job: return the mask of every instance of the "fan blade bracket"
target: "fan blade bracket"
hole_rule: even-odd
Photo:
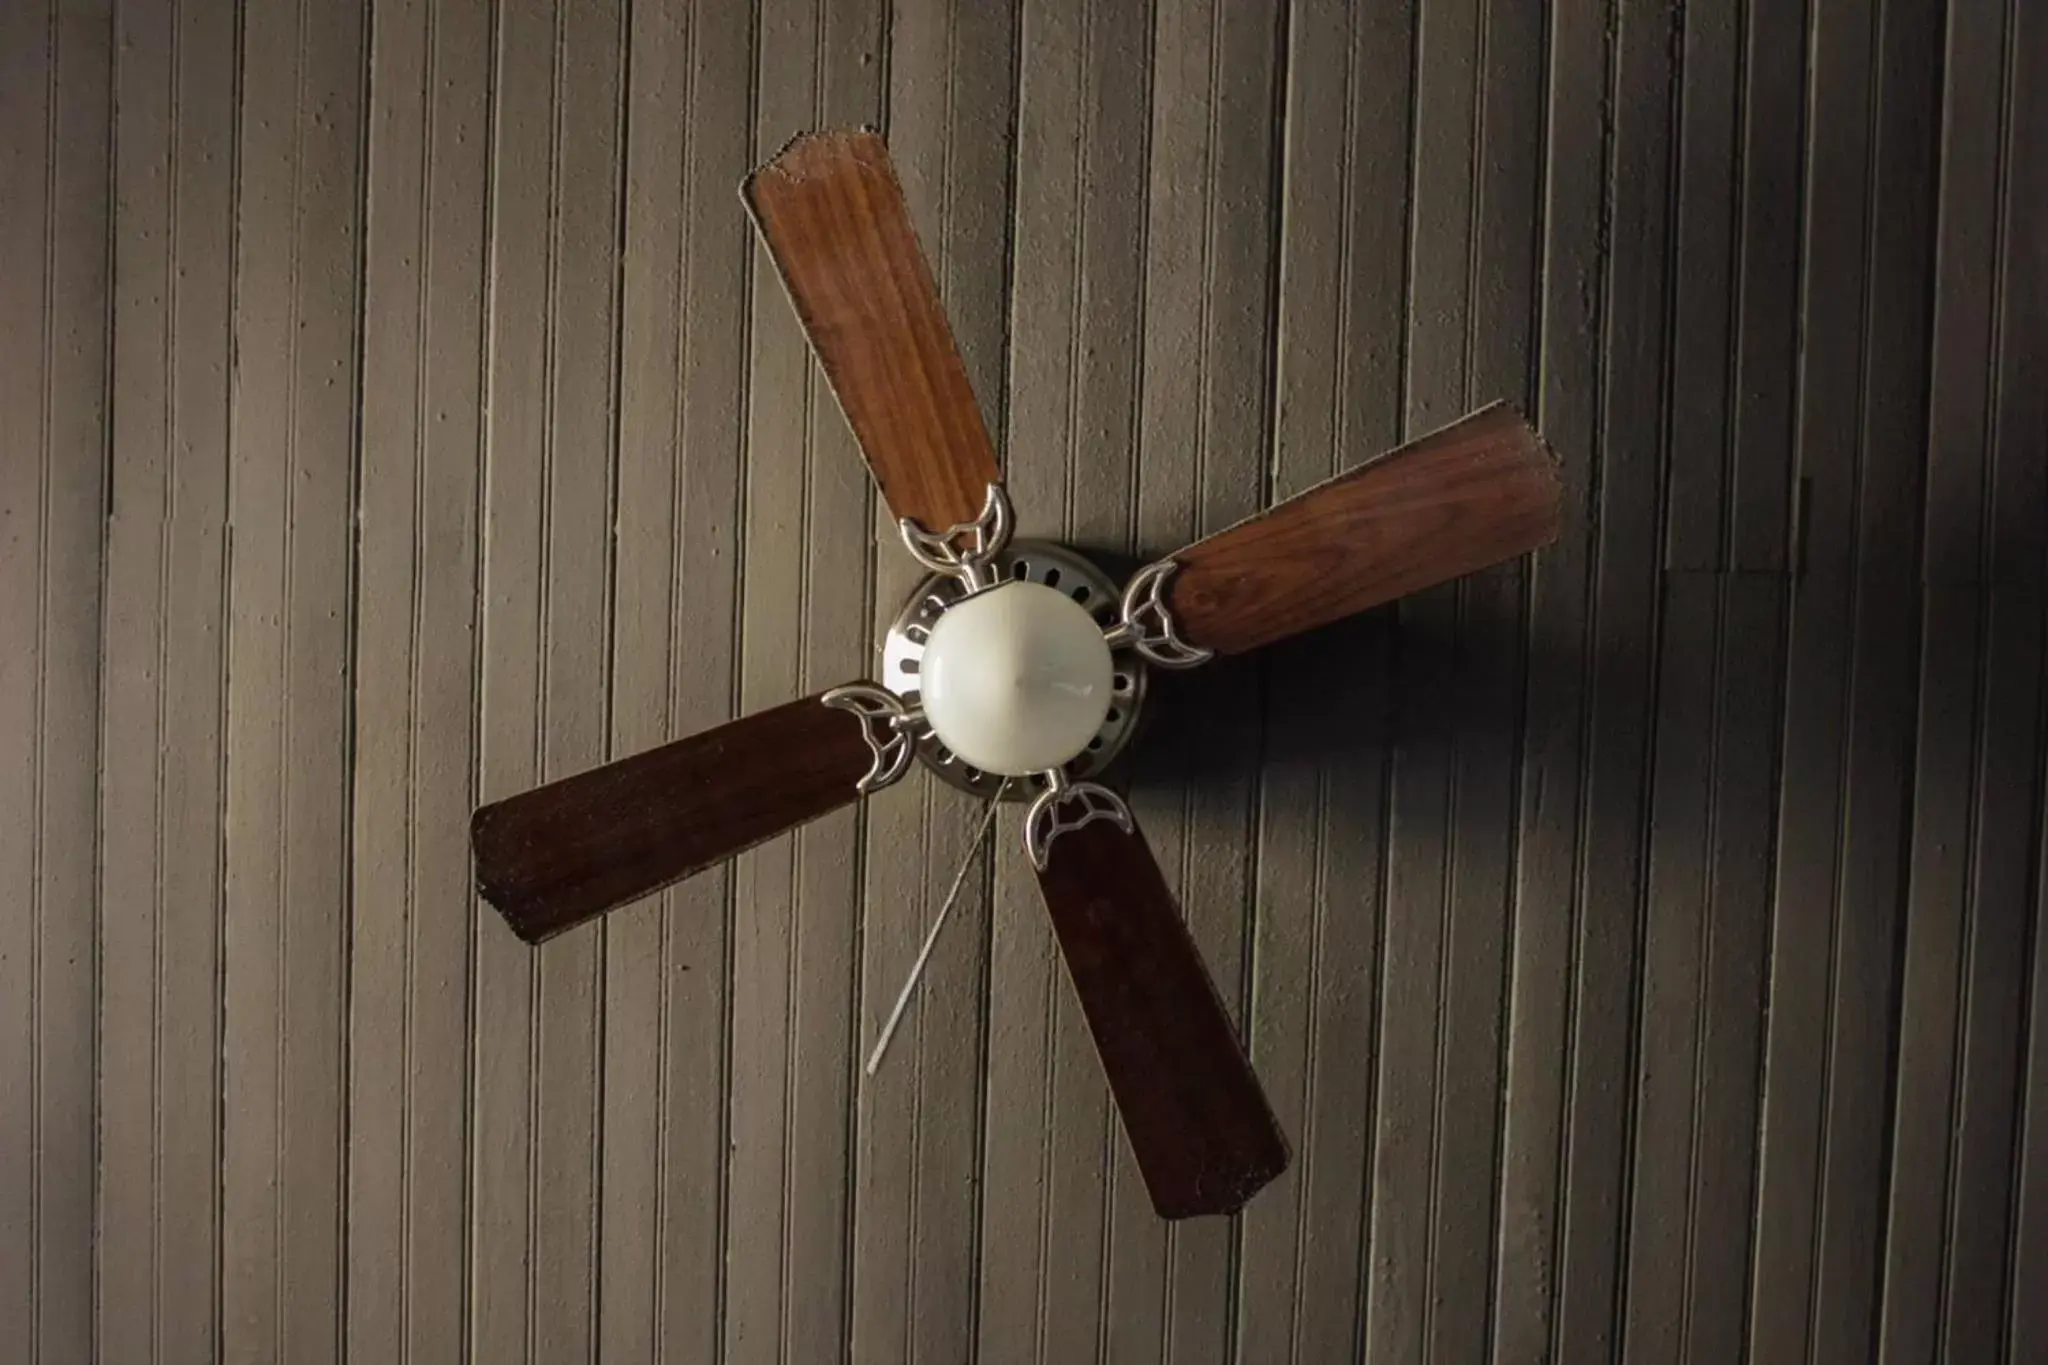
[[[1034,869],[1042,874],[1048,867],[1053,842],[1061,836],[1101,820],[1110,822],[1127,835],[1134,832],[1135,825],[1127,804],[1113,791],[1095,782],[1072,782],[1063,769],[1055,768],[1042,773],[1047,788],[1028,807],[1024,822],[1024,846]]]
[[[1145,566],[1133,576],[1122,594],[1117,622],[1104,631],[1105,641],[1113,649],[1129,648],[1154,665],[1171,670],[1192,668],[1213,659],[1215,651],[1188,643],[1181,635],[1166,596],[1167,586],[1180,564],[1168,557]]]
[[[992,562],[1008,547],[1014,526],[1013,512],[1005,488],[998,481],[989,483],[981,513],[972,521],[953,524],[938,532],[928,531],[912,516],[899,519],[899,533],[908,552],[929,571],[957,578],[969,594],[993,584]],[[959,542],[968,537],[969,545],[964,549]]]
[[[918,730],[923,720],[922,708],[907,706],[897,695],[884,688],[866,682],[841,685],[824,692],[820,698],[823,705],[848,712],[860,720],[862,737],[872,754],[869,771],[856,782],[857,790],[863,797],[901,780],[914,752]]]

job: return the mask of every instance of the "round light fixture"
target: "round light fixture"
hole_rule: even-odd
[[[1063,593],[1035,582],[1013,580],[971,595],[949,606],[933,625],[918,669],[919,693],[925,716],[941,742],[966,763],[992,774],[1015,776],[1055,769],[1080,754],[1102,725],[1112,700],[1112,654],[1094,617]]]

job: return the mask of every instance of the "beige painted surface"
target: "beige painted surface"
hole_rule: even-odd
[[[2029,1361],[2048,1358],[2048,711],[2048,109],[2048,6],[1861,0],[1783,5],[1292,0],[322,0],[13,0],[0,10],[0,1357],[10,1362],[790,1362]],[[980,814],[924,777],[534,952],[470,895],[466,817],[482,801],[870,670],[877,635],[914,579],[734,194],[741,175],[801,127],[884,125],[1006,467],[1023,528],[1117,558],[1162,553],[1488,399],[1525,402],[1567,459],[1570,530],[1553,550],[1239,663],[1163,682],[1132,795],[1296,1147],[1293,1169],[1237,1219],[1167,1228],[1151,1216],[1014,841],[988,852],[883,1073],[858,1068]]]

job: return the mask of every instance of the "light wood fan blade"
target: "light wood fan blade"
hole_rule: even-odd
[[[934,533],[975,521],[999,475],[994,451],[882,138],[871,131],[835,131],[801,135],[750,175],[741,191],[890,511]]]
[[[1136,1160],[1158,1214],[1169,1219],[1234,1212],[1287,1167],[1289,1149],[1152,853],[1139,830],[1097,820],[1065,830],[1050,842],[1039,881],[1053,926]]]
[[[862,781],[879,760],[862,716],[825,704],[821,694],[755,714],[483,807],[472,818],[472,839],[479,889],[524,940],[536,943],[657,890],[860,797]]]
[[[1163,589],[1180,637],[1190,645],[1225,654],[1241,653],[1532,551],[1556,539],[1560,524],[1560,485],[1556,459],[1540,436],[1507,404],[1493,404],[1176,553],[1177,567]]]

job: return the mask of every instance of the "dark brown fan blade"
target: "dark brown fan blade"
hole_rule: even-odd
[[[1137,1162],[1157,1212],[1168,1219],[1233,1212],[1287,1167],[1289,1149],[1142,833],[1099,820],[1062,832],[1051,841],[1039,880],[1052,922]]]
[[[539,942],[622,904],[640,898],[855,799],[874,758],[860,716],[823,704],[821,694],[750,716],[483,807],[473,817],[471,833],[480,892],[527,942]]]
[[[974,521],[983,509],[988,487],[1000,478],[994,452],[882,137],[868,131],[835,131],[801,135],[749,177],[742,191],[804,327],[888,506],[897,518],[913,518],[929,533]]]
[[[1166,585],[1167,602],[1182,639],[1223,654],[1241,653],[1529,552],[1554,540],[1559,532],[1560,486],[1556,460],[1540,436],[1507,404],[1492,405],[1179,551],[1173,558],[1180,566]]]

